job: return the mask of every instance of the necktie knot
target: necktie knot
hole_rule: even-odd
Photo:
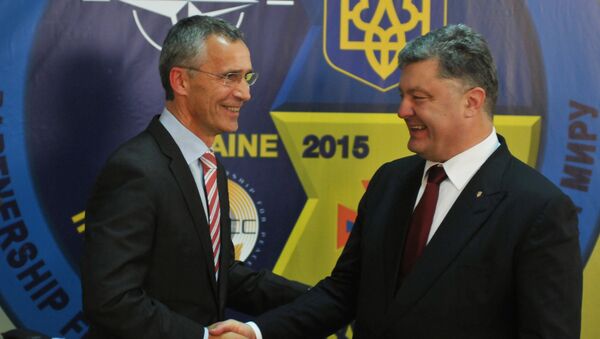
[[[428,183],[432,183],[438,185],[447,178],[447,175],[442,165],[436,165],[431,167],[428,171],[428,180],[427,178]]]
[[[204,170],[206,171],[210,169],[213,169],[217,168],[215,155],[210,151],[207,151],[202,155],[200,159]]]

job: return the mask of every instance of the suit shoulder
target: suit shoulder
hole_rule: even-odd
[[[513,156],[511,156],[511,160],[505,179],[511,191],[516,191],[531,194],[537,197],[545,196],[554,197],[564,195],[560,188],[552,182],[541,173]]]
[[[372,187],[376,185],[380,182],[386,184],[406,177],[410,174],[414,173],[414,171],[422,169],[424,163],[423,159],[415,155],[406,157],[390,161],[383,164],[379,167],[373,175],[369,183],[369,187]]]
[[[393,160],[385,163],[378,168],[377,172],[388,173],[386,172],[391,172],[404,171],[411,170],[420,165],[424,164],[424,160],[417,155],[409,156]]]
[[[137,135],[120,145],[109,157],[106,165],[114,163],[124,164],[128,163],[144,165],[150,164],[158,159],[157,154],[161,153],[159,146],[155,138],[147,131],[143,131]]]
[[[122,144],[110,155],[100,171],[95,181],[95,187],[108,185],[117,186],[122,185],[130,180],[138,179],[142,178],[159,182],[168,174],[168,169],[170,161],[162,152],[155,138],[147,130],[140,133]]]

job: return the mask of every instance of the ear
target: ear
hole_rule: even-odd
[[[465,116],[468,117],[472,117],[482,112],[483,112],[486,98],[486,93],[484,89],[480,87],[475,87],[470,89],[466,92],[464,96],[466,105]]]
[[[182,96],[186,96],[188,92],[189,86],[189,76],[186,70],[182,68],[177,67],[173,67],[170,71],[169,76],[169,81],[174,93]]]

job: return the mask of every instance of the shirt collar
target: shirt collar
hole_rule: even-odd
[[[159,120],[173,138],[181,151],[188,165],[196,161],[205,153],[210,150],[205,143],[177,120],[175,116],[165,108],[159,118]]]
[[[500,145],[500,143],[495,129],[494,127],[489,136],[478,144],[457,155],[443,163],[443,166],[449,180],[458,191],[462,190],[482,165]],[[427,160],[425,166],[425,170],[423,174],[423,180],[429,168],[438,164],[438,163]]]

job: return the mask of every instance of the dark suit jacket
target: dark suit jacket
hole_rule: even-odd
[[[408,225],[419,187],[425,161],[415,155],[384,164],[373,177],[359,205],[358,216],[349,239],[331,275],[293,303],[259,317],[256,321],[265,339],[276,338],[306,338],[323,336],[355,318],[354,338],[579,338],[582,285],[582,268],[580,259],[576,211],[570,199],[540,174],[512,156],[501,137],[501,145],[472,178],[454,204],[410,273],[401,282],[398,274]]]
[[[306,290],[305,286],[285,280],[266,271],[254,272],[234,260],[234,251],[230,236],[229,204],[226,175],[222,166],[218,164],[218,184],[221,212],[221,247],[219,280],[215,279],[209,230],[197,187],[188,166],[175,142],[156,117],[146,130],[119,148],[99,175],[86,211],[85,249],[82,264],[83,305],[85,313],[91,324],[89,336],[100,338],[202,338],[204,327],[223,319],[225,306],[229,306],[250,314],[256,314],[292,300]]]

